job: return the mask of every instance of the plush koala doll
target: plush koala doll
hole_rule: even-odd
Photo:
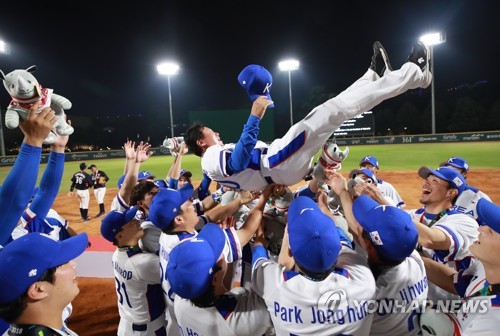
[[[42,88],[35,77],[31,74],[36,70],[36,66],[31,66],[26,69],[17,69],[5,75],[0,69],[0,76],[4,82],[4,86],[12,99],[7,109],[5,117],[5,124],[7,128],[13,129],[19,126],[19,118],[26,119],[30,108],[34,103],[41,100],[42,103],[38,112],[41,112],[44,108],[49,107],[54,110],[57,121],[54,127],[56,133],[60,135],[71,135],[75,129],[66,122],[66,116],[64,110],[70,109],[72,105],[70,101],[64,97],[53,93],[53,89]],[[48,136],[44,141],[44,144],[50,144],[54,142],[56,138],[55,132],[50,132]]]

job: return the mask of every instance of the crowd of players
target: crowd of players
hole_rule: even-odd
[[[186,131],[185,141],[175,149],[176,156],[165,180],[155,180],[153,175],[139,168],[151,155],[149,144],[127,141],[124,146],[126,160],[125,173],[119,180],[119,190],[101,224],[101,235],[116,246],[112,259],[120,321],[117,335],[455,335],[493,335],[500,319],[500,260],[500,208],[486,195],[466,182],[469,166],[464,158],[452,157],[434,169],[422,165],[417,174],[423,179],[420,209],[406,209],[402,198],[391,184],[378,178],[379,163],[374,156],[363,157],[347,178],[337,172],[348,153],[333,145],[326,144],[314,169],[310,171],[311,158],[338,123],[404,91],[430,85],[428,48],[416,43],[408,61],[398,70],[392,70],[383,46],[375,42],[372,64],[365,75],[340,95],[319,106],[271,146],[257,142],[259,122],[272,102],[268,91],[255,90],[255,82],[268,80],[266,71],[256,65],[243,70],[238,79],[253,101],[251,113],[237,144],[224,145],[217,132],[198,124]],[[71,302],[78,294],[74,259],[89,245],[87,235],[72,232],[51,208],[59,189],[64,167],[64,149],[69,138],[60,135],[54,144],[37,192],[33,195],[42,143],[54,124],[54,112],[47,108],[38,114],[36,103],[21,126],[25,136],[18,158],[0,190],[0,288],[0,317],[10,324],[8,335],[77,335],[64,323],[71,312]],[[202,157],[203,181],[193,188],[191,172],[182,170],[182,157],[189,151]],[[299,176],[309,183],[291,191]],[[211,182],[218,182],[217,191],[210,192]]]

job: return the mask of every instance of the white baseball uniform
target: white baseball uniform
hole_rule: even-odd
[[[118,307],[120,318],[118,329],[118,336],[139,335],[157,335],[157,333],[164,334],[167,323],[165,319],[165,310],[166,308],[161,286],[161,270],[159,267],[159,257],[155,254],[144,252],[139,248],[117,248],[112,257],[112,263],[116,284],[116,290],[118,301]]]
[[[472,243],[477,240],[478,234],[477,230],[478,226],[477,222],[470,217],[452,210],[440,216],[438,220],[432,223],[436,219],[434,215],[427,214],[424,206],[423,208],[408,211],[412,218],[424,224],[440,230],[448,236],[451,242],[449,250],[434,250],[423,247],[422,249],[425,256],[449,266],[458,271],[467,269],[474,257],[469,249]],[[435,300],[458,299],[458,296],[452,294],[429,282],[429,286],[428,299]]]
[[[79,200],[80,204],[80,208],[84,209],[88,209],[90,197],[90,194],[88,189],[82,190],[77,189],[76,192],[76,194]]]
[[[235,150],[235,145],[213,145],[207,149],[202,158],[202,168],[205,174],[215,181],[225,186],[237,189],[252,190],[261,190],[269,183],[276,183],[286,185],[293,185],[299,182],[309,170],[314,156],[320,148],[328,139],[334,130],[341,126],[343,122],[362,113],[370,110],[378,104],[385,100],[396,96],[410,89],[414,89],[425,85],[426,77],[416,64],[407,62],[399,69],[386,74],[381,79],[371,68],[359,79],[342,93],[315,108],[303,119],[291,127],[287,133],[281,139],[276,139],[268,146],[261,142],[256,141],[259,119],[250,115],[239,145]],[[239,167],[236,172],[231,167]],[[229,158],[231,162],[228,166]]]
[[[276,335],[280,336],[289,335],[369,335],[373,315],[367,312],[367,300],[373,299],[375,295],[375,281],[371,271],[368,267],[366,257],[347,246],[343,245],[338,258],[335,269],[324,281],[315,281],[293,271],[287,271],[277,263],[268,259],[265,249],[260,245],[253,248],[254,257],[252,277],[252,289],[264,299],[275,328]]]
[[[484,198],[491,202],[491,200],[488,195],[474,188],[468,188],[462,192],[457,199],[453,208],[455,210],[459,212],[467,215],[477,220],[478,218],[477,210],[476,210],[478,199]]]
[[[214,307],[206,308],[200,308],[195,306],[191,301],[177,297],[174,304],[175,313],[183,335],[192,335],[247,336],[262,335],[272,329],[272,324],[269,313],[263,300],[256,293],[238,287],[238,291],[232,291],[227,293],[217,300]]]
[[[487,287],[486,278],[483,264],[479,261],[474,263],[466,270],[455,275],[454,281],[456,288],[464,302],[457,316],[457,320],[461,327],[462,335],[494,335],[498,334],[498,328],[500,325],[500,293],[480,293]],[[476,312],[467,311],[475,307],[479,307]]]
[[[173,248],[182,242],[197,236],[198,232],[194,231],[195,232],[180,232],[168,234],[162,232],[159,239],[159,258],[161,271],[162,287],[163,292],[167,306],[166,315],[166,319],[168,320],[167,333],[169,336],[174,335],[182,335],[182,331],[178,325],[174,309],[174,302],[178,297],[172,291],[166,275],[166,271],[170,254]],[[226,238],[226,242],[223,251],[227,264],[242,258],[242,247],[238,237],[234,228],[229,228],[224,230]]]
[[[424,264],[418,252],[414,251],[407,259],[397,266],[382,270],[376,279],[376,294],[375,298],[379,303],[377,310],[374,314],[370,335],[420,335],[420,329],[418,312],[420,307],[414,306],[418,303],[423,306],[428,293],[428,282]],[[414,308],[410,311],[409,307]]]

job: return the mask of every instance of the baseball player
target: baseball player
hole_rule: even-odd
[[[404,208],[406,205],[402,198],[392,184],[377,178],[376,175],[379,170],[379,163],[377,159],[373,156],[364,156],[360,161],[359,165],[360,169],[366,169],[370,171],[374,174],[374,181],[376,186],[382,193],[387,198],[391,199],[391,202],[400,208]]]
[[[369,335],[373,315],[366,312],[366,301],[373,299],[375,292],[375,281],[367,263],[366,257],[358,253],[329,216],[323,213],[310,197],[300,196],[292,201],[288,210],[288,223],[282,249],[286,248],[296,267],[290,271],[270,259],[264,246],[265,240],[261,234],[257,235],[253,249],[252,289],[264,299],[271,317],[277,335],[337,335],[341,334],[356,335]],[[284,241],[288,235],[288,244]]]
[[[86,232],[62,241],[55,241],[41,233],[30,233],[8,244],[0,253],[0,313],[0,317],[10,323],[8,335],[55,335],[78,336],[75,332],[65,326],[61,317],[65,308],[80,293],[76,279],[76,263],[74,259],[83,253],[88,243],[88,238]]]
[[[167,333],[177,335],[178,331],[176,317],[174,310],[174,296],[167,278],[167,268],[171,251],[180,243],[194,237],[198,234],[195,228],[205,224],[209,221],[217,222],[238,210],[242,204],[250,202],[253,198],[250,193],[244,193],[225,205],[215,209],[210,213],[210,217],[198,216],[190,198],[193,191],[192,185],[187,184],[179,190],[167,189],[161,190],[154,198],[151,204],[149,220],[162,230],[159,240],[160,248],[159,253],[163,277],[162,287],[165,294],[168,310],[167,318],[169,322]],[[248,219],[238,231],[234,227],[223,230],[227,238],[224,254],[228,263],[240,260],[242,256],[242,246],[247,245],[260,223],[258,219]],[[265,194],[254,207],[260,210],[265,206]]]
[[[418,172],[419,176],[425,180],[422,187],[422,194],[419,201],[425,206],[419,209],[407,211],[413,218],[419,233],[419,242],[423,255],[447,265],[459,271],[466,269],[470,266],[472,255],[469,248],[477,238],[478,223],[470,217],[453,210],[453,204],[458,195],[464,190],[466,184],[464,179],[456,170],[446,167],[441,167],[435,170],[422,166]],[[430,282],[428,298],[432,300],[443,299],[459,299],[431,283]]]
[[[421,323],[424,336],[435,335],[496,335],[500,321],[500,264],[498,257],[500,242],[500,207],[485,199],[479,199],[477,207],[478,215],[485,220],[486,225],[479,227],[478,239],[471,245],[470,250],[479,261],[474,263],[466,270],[458,271],[435,262],[427,258],[424,258],[426,269],[430,279],[444,289],[452,293],[460,295],[463,302],[461,307],[456,315],[440,313],[435,311],[428,311],[421,316]],[[428,332],[434,330],[434,334]]]
[[[479,199],[483,198],[491,201],[488,195],[476,188],[467,184],[464,191],[460,193],[454,205],[454,210],[464,214],[468,215],[477,220],[478,220],[476,208]],[[466,160],[462,158],[458,157],[450,157],[446,162],[442,162],[440,165],[442,168],[444,166],[452,168],[456,170],[466,179],[470,168]]]
[[[195,238],[189,239],[176,246],[171,252],[167,272],[168,281],[172,284],[172,290],[176,293],[174,305],[175,313],[182,335],[214,335],[227,336],[238,335],[245,336],[262,335],[271,330],[272,326],[271,320],[265,304],[261,298],[252,291],[246,290],[240,287],[230,292],[223,282],[228,269],[228,262],[225,257],[224,250],[227,246],[227,237],[226,232],[216,225],[209,222]],[[193,274],[198,274],[194,278]]]
[[[374,314],[370,335],[386,335],[391,333],[395,335],[420,335],[420,326],[418,322],[418,314],[428,294],[428,284],[424,264],[419,254],[415,249],[418,238],[418,233],[410,215],[394,206],[381,205],[366,195],[357,195],[354,201],[348,191],[346,182],[343,176],[331,170],[325,170],[330,185],[340,197],[349,226],[355,237],[356,243],[361,245],[368,255],[368,263],[375,277],[376,283],[376,293],[375,298],[379,304]]]
[[[224,145],[217,132],[200,124],[195,125],[188,129],[185,136],[185,141],[190,151],[201,157],[202,170],[213,180],[227,187],[246,190],[261,190],[268,184],[293,185],[299,182],[309,172],[313,157],[330,136],[344,121],[372,108],[383,101],[415,88],[426,88],[432,82],[432,75],[429,70],[430,53],[427,47],[418,41],[414,46],[407,62],[398,70],[390,72],[381,71],[377,64],[381,64],[384,68],[388,58],[382,48],[375,48],[371,66],[361,78],[337,96],[312,110],[305,118],[290,128],[283,138],[274,140],[269,146],[257,140],[260,121],[263,117],[267,108],[273,103],[269,94],[272,78],[269,72],[262,67],[253,65],[246,67],[240,74],[238,79],[241,85],[246,88],[253,101],[250,117],[237,144]]]
[[[37,111],[40,104],[37,102],[32,107],[29,112],[26,120],[20,121],[22,130],[25,136],[17,158],[12,168],[6,177],[0,189],[0,246],[5,246],[9,240],[12,233],[31,198],[38,175],[43,140],[46,138],[56,121],[54,117],[54,111],[49,108],[44,109],[39,114]]]
[[[106,191],[106,182],[109,181],[109,178],[105,172],[97,169],[96,165],[91,164],[88,169],[92,171],[92,178],[94,191],[94,195],[99,205],[100,212],[96,215],[96,219],[97,218],[105,214],[104,198]]]
[[[115,276],[120,320],[117,335],[121,336],[136,335],[166,335],[165,302],[162,294],[161,283],[162,278],[160,272],[158,255],[142,251],[138,246],[139,240],[144,233],[141,227],[141,214],[137,207],[133,207],[123,212],[112,211],[107,214],[102,221],[101,228],[101,233],[103,237],[117,246],[112,258],[112,265]]]
[[[71,179],[72,183],[70,189],[69,196],[73,196],[73,192],[76,187],[76,194],[78,198],[80,203],[80,207],[81,221],[84,222],[92,220],[88,216],[88,209],[90,196],[89,192],[89,188],[93,185],[93,181],[91,176],[86,173],[87,166],[86,163],[80,163],[80,171],[76,172]]]

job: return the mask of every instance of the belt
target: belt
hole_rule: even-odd
[[[268,184],[275,184],[275,183],[271,177],[269,176],[264,176],[264,178]],[[261,155],[262,154],[267,154],[268,148],[266,148],[262,149]]]
[[[264,176],[265,179],[268,184],[273,184],[275,183],[271,177],[269,176]]]
[[[148,325],[146,324],[137,324],[133,323],[132,326],[133,331],[147,331],[147,329]]]

